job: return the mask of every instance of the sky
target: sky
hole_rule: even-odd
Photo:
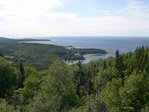
[[[26,37],[34,37],[65,36],[126,36],[135,37],[133,36],[142,37],[149,37],[149,0],[0,0],[0,37],[11,37],[15,38]]]

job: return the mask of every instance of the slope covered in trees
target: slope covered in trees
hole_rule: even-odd
[[[8,59],[12,61],[19,66],[20,62],[24,63],[24,65],[30,66],[35,68],[39,70],[43,70],[48,69],[48,68],[54,61],[54,60],[58,59],[65,60],[82,60],[84,59],[83,55],[86,54],[95,53],[106,54],[106,52],[105,50],[97,49],[68,49],[62,46],[52,45],[39,44],[23,43],[19,43],[13,42],[15,43],[6,42],[8,43],[0,43],[0,53],[4,55],[6,59]]]
[[[117,49],[115,58],[111,57],[104,60],[100,60],[84,64],[79,63],[75,65],[67,65],[60,60],[56,60],[47,70],[43,71],[38,71],[33,68],[25,66],[20,62],[20,67],[16,67],[12,62],[8,61],[2,57],[0,57],[0,95],[0,112],[149,112],[149,48],[139,47],[134,52],[130,52],[126,54],[120,54]]]

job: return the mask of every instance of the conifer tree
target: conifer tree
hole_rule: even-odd
[[[135,52],[135,70],[138,72],[142,72],[143,71],[147,61],[148,55],[147,51],[145,49],[143,45],[142,47],[138,47]]]
[[[23,81],[24,83],[25,78],[24,67],[21,61],[20,63],[20,87],[23,88],[24,86]]]
[[[0,57],[3,57],[3,55],[0,51]]]
[[[123,77],[123,72],[125,68],[124,65],[123,61],[123,57],[119,54],[119,50],[117,48],[115,55],[115,59],[116,63],[115,61],[115,67],[117,70],[120,76],[121,74]]]
[[[105,59],[103,62],[103,69],[105,70],[107,67]]]
[[[79,61],[77,65],[78,65],[79,69],[77,73],[76,72],[76,77],[75,77],[77,80],[77,89],[76,94],[80,97],[81,97],[80,88],[82,84],[82,73],[83,75],[82,70],[82,65],[80,61]]]

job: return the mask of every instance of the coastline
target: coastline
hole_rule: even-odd
[[[92,56],[101,56],[110,55],[114,55],[112,53],[108,53],[104,54],[100,53],[96,53],[92,54],[84,54],[83,57],[86,58]]]
[[[94,53],[96,54],[85,54],[83,55],[84,59],[84,60],[74,60],[76,61],[72,60],[68,61],[64,61],[66,64],[71,65],[76,64],[80,61],[82,61],[80,62],[86,64],[87,61],[87,63],[91,61],[92,60],[89,60],[85,59],[93,56],[106,56],[107,55],[112,56],[114,54],[110,53],[103,54],[99,53]],[[100,59],[100,58],[99,57],[99,59]],[[93,59],[93,61],[94,61],[94,60]]]
[[[99,51],[99,53],[95,50],[101,50],[101,51],[104,49],[94,48],[75,48],[75,47],[71,45],[66,45],[68,46],[61,45],[67,49],[72,50],[73,50],[77,49],[80,54],[82,53],[82,55],[84,59],[80,60],[74,60],[64,61],[65,63],[69,65],[76,64],[80,61],[83,63],[89,62],[90,61],[94,61],[101,58],[102,59],[104,59],[108,57],[113,56],[113,53],[109,52],[108,53],[105,49],[104,51],[106,52],[100,53]],[[32,42],[34,43],[38,43],[37,41],[31,41]],[[29,43],[31,42],[30,41],[25,41],[27,42],[25,43]],[[44,43],[38,42],[42,44],[46,44]],[[57,44],[52,44],[55,45]],[[83,50],[85,51],[82,51]]]
[[[105,54],[98,53],[96,54],[84,54],[83,57],[85,57],[96,56],[107,55],[109,53]]]

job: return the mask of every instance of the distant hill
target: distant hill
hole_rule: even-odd
[[[19,39],[12,39],[4,37],[0,37],[0,42],[18,42],[31,41],[51,41],[48,39],[33,39],[29,38]]]
[[[51,41],[48,39],[34,39],[27,38],[23,39],[15,39],[15,41]]]
[[[0,37],[0,42],[15,42],[15,40],[13,39],[2,37]]]
[[[9,40],[9,38],[1,37],[0,36],[0,41],[3,40]]]

